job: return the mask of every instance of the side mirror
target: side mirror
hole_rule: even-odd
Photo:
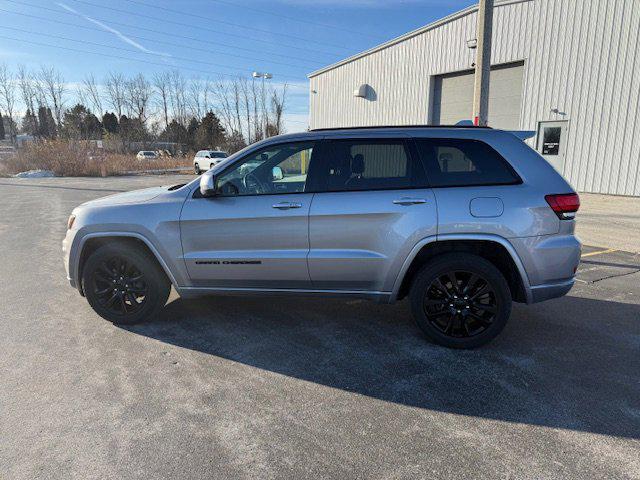
[[[216,195],[216,180],[215,176],[210,170],[201,175],[200,182],[200,192],[203,197],[211,197]]]
[[[275,181],[282,180],[284,177],[283,171],[282,171],[281,167],[275,165],[272,169],[272,180]]]
[[[205,155],[205,158],[211,158],[210,155]]]

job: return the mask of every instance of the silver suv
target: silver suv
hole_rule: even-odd
[[[388,304],[408,296],[416,323],[431,341],[450,347],[471,348],[488,342],[502,330],[510,314],[512,301],[533,303],[565,295],[572,287],[582,248],[573,231],[580,198],[552,166],[513,133],[485,128],[453,127],[398,127],[320,130],[271,138],[247,147],[189,184],[149,189],[120,194],[85,203],[73,211],[63,246],[69,281],[102,317],[115,323],[128,324],[157,316],[167,301],[172,284],[181,297],[208,294],[272,294],[356,296]]]

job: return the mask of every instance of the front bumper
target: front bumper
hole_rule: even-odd
[[[78,231],[74,229],[67,230],[66,235],[62,242],[63,261],[68,281],[73,288],[78,288],[78,284],[77,280],[74,276],[75,273],[73,259],[71,255],[72,246],[77,232]]]

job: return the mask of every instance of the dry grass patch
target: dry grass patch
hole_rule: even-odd
[[[59,140],[31,142],[3,160],[0,164],[0,174],[9,175],[31,170],[50,170],[57,176],[102,176],[121,175],[137,171],[172,169],[192,166],[191,157],[162,157],[152,160],[137,160],[134,154],[122,154],[108,153],[82,142],[70,142]]]

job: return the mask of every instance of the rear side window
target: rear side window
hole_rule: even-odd
[[[321,184],[320,188],[325,191],[347,191],[416,188],[426,186],[426,178],[422,165],[411,156],[405,141],[398,139],[373,140],[369,139],[329,140],[325,160],[320,168]]]
[[[503,157],[486,143],[477,140],[465,139],[447,139],[419,138],[416,141],[419,153],[427,170],[429,182],[433,187],[473,186],[492,185],[504,185],[520,183],[520,179],[513,169]]]

